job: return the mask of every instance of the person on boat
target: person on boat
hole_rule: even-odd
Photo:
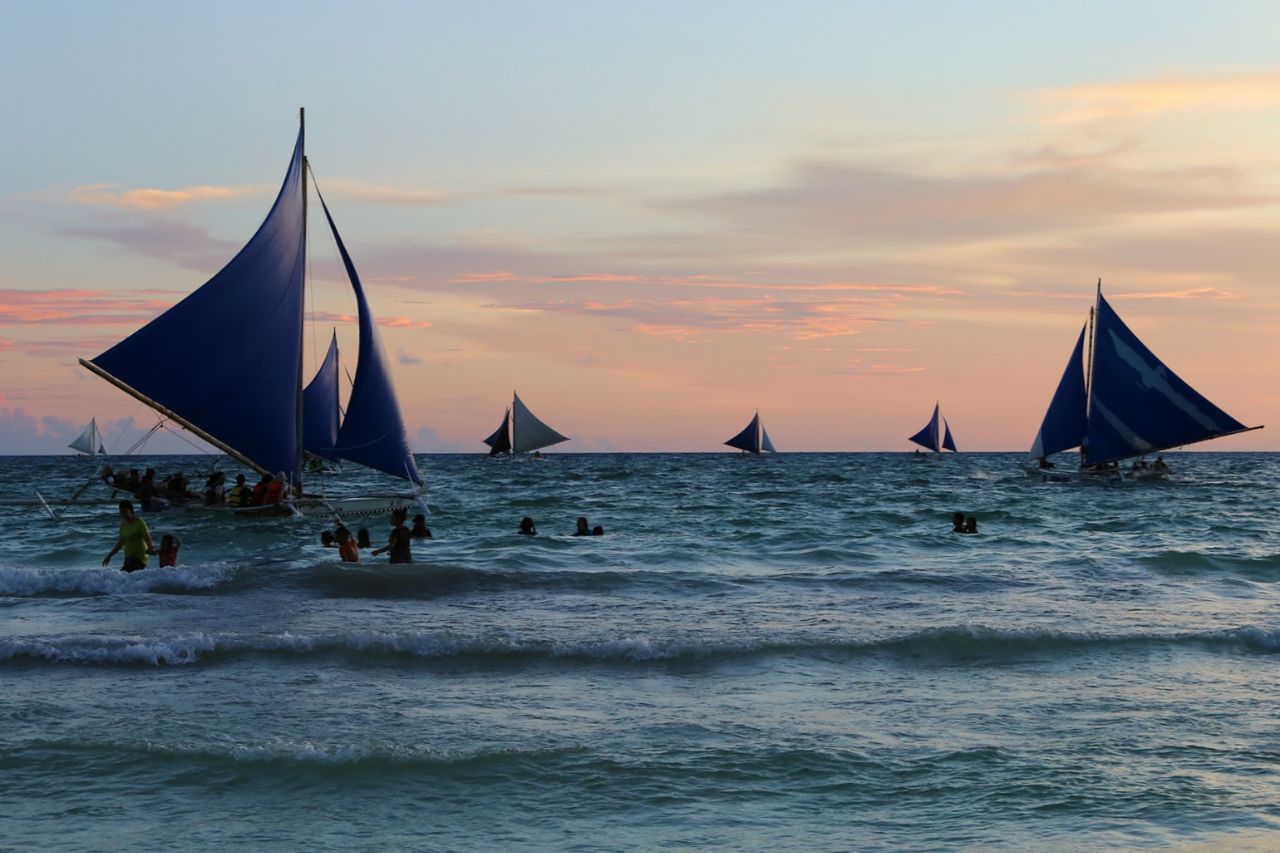
[[[124,488],[131,492],[135,492],[138,488],[140,483],[140,477],[137,469],[130,469],[124,483]]]
[[[964,529],[963,533],[970,534],[975,534],[978,532],[976,518],[971,516],[965,521]]]
[[[108,465],[103,467],[100,475],[104,484],[114,489],[118,486],[112,467]]]
[[[328,548],[337,547],[335,539],[335,534],[327,530],[325,530],[320,533],[320,542],[322,546]]]
[[[225,474],[222,472],[214,472],[206,481],[204,496],[206,506],[215,506],[222,505],[225,500]]]
[[[387,551],[389,555],[389,561],[393,564],[408,564],[412,562],[411,555],[411,537],[409,528],[404,525],[407,518],[407,510],[400,508],[393,511],[392,520],[393,525],[387,546],[370,551],[371,555],[376,556]]]
[[[965,527],[965,516],[963,512],[955,512],[952,519],[953,525],[952,533],[962,533],[966,532]]]
[[[265,503],[268,488],[273,479],[272,475],[264,473],[262,474],[259,482],[254,486],[250,495],[249,505],[254,506],[261,506]]]
[[[416,514],[413,519],[413,524],[409,534],[414,538],[424,538],[428,539],[433,538],[431,531],[427,528],[424,514]]]
[[[286,483],[284,472],[277,472],[277,474],[268,481],[265,493],[264,500],[265,504],[278,504],[282,502],[286,495],[285,489]]]
[[[226,504],[231,507],[241,507],[246,506],[251,495],[251,491],[246,484],[246,479],[244,474],[237,474],[235,485],[228,490],[226,494]]]
[[[156,552],[145,521],[135,514],[132,502],[124,500],[119,503],[119,512],[121,520],[117,542],[102,562],[104,567],[108,566],[116,553],[124,549],[124,561],[121,570],[125,572],[133,572],[146,568],[148,554]]]
[[[594,536],[604,536],[604,529],[601,525],[597,525],[592,528],[591,535]]]
[[[367,528],[360,528],[357,532],[357,543],[358,547],[364,549],[371,548],[372,546],[369,532]]]
[[[173,496],[185,498],[187,494],[188,482],[181,471],[176,471],[169,479],[167,483],[167,491]]]
[[[175,567],[177,562],[178,553],[181,547],[181,541],[175,536],[170,534],[166,534],[162,536],[160,547],[157,552],[159,560],[159,565],[161,568],[170,567]]]
[[[336,531],[337,547],[342,561],[348,563],[360,563],[360,555],[359,548],[355,539],[350,532],[345,526],[339,526]]]
[[[574,536],[588,536],[592,535],[588,520],[586,517],[578,517],[576,523],[576,528]]]
[[[1162,456],[1158,456],[1152,466],[1152,470],[1157,474],[1164,475],[1169,473],[1169,466],[1164,461]]]
[[[1038,468],[1042,470],[1051,469],[1055,467],[1053,463],[1048,460],[1046,456],[1039,456],[1037,462]]]
[[[153,510],[153,502],[157,495],[155,480],[156,471],[152,468],[148,468],[134,493],[135,497],[139,502],[142,511],[149,512]]]
[[[537,535],[536,528],[531,517],[524,517],[521,521],[517,533],[520,535],[533,536]]]

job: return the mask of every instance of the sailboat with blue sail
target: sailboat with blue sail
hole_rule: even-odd
[[[1027,469],[1031,476],[1054,480],[1103,479],[1151,479],[1165,476],[1169,471],[1162,458],[1148,465],[1144,457],[1178,447],[1261,428],[1244,426],[1185,382],[1136,337],[1102,295],[1099,280],[1095,304],[1078,338],[1029,452],[1034,464]],[[1080,462],[1078,471],[1056,469],[1049,456],[1079,447]],[[1136,459],[1126,470],[1120,463]]]
[[[420,501],[425,487],[411,452],[382,343],[358,274],[318,187],[314,189],[343,263],[358,309],[359,353],[346,413],[339,423],[336,336],[313,382],[303,387],[304,298],[307,249],[308,176],[315,180],[304,152],[305,124],[300,110],[300,127],[283,183],[267,217],[247,244],[213,277],[173,307],[99,356],[79,364],[255,472],[285,479],[288,497],[281,505],[254,509],[299,514],[375,515]],[[412,487],[412,494],[330,498],[303,490],[304,452],[330,459],[351,461],[403,480]]]
[[[505,410],[502,422],[496,431],[482,441],[490,447],[489,457],[505,455],[514,456],[527,453],[537,453],[541,449],[570,440],[536,417],[518,395],[513,391],[513,401],[511,406]]]
[[[911,436],[908,440],[940,455],[943,450],[958,452],[947,420],[940,415],[940,404],[936,402],[931,419],[922,430]]]
[[[764,427],[757,411],[750,422],[741,432],[724,442],[724,444],[739,450],[747,455],[758,456],[764,453],[776,453],[776,450],[767,432]]]

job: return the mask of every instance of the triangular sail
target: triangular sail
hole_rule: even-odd
[[[91,456],[94,455],[95,447],[101,446],[96,424],[96,419],[91,419],[90,423],[86,426],[80,435],[68,445],[69,448]],[[100,453],[106,453],[103,449]]]
[[[772,444],[762,426],[758,412],[741,432],[724,442],[725,445],[750,453],[760,454],[762,450],[775,452]]]
[[[305,451],[314,455],[330,459],[336,459],[334,450],[338,437],[340,425],[339,412],[339,354],[335,330],[325,358],[314,377],[303,392],[303,445]]]
[[[1094,341],[1085,462],[1091,464],[1104,463],[1202,441],[1249,429],[1193,389],[1164,364],[1133,334],[1099,293]]]
[[[942,445],[943,449],[949,450],[953,452],[958,452],[951,432],[948,424],[945,418],[943,418],[944,434]]]
[[[562,435],[542,422],[532,413],[518,396],[514,393],[511,414],[511,443],[513,452],[520,453],[533,451],[569,440],[566,436]]]
[[[100,455],[106,455],[105,445],[100,442],[99,444],[98,453]]]
[[[1083,440],[1087,426],[1084,362],[1084,351],[1087,325],[1082,329],[1030,451],[1032,458],[1044,457],[1080,446]]]
[[[936,403],[932,417],[926,426],[908,440],[935,452],[941,452],[939,430],[940,408]]]
[[[357,365],[350,396],[334,452],[339,457],[421,485],[422,481],[410,448],[383,347],[357,272],[322,197],[320,197],[322,207],[356,297],[360,337]]]
[[[168,410],[263,472],[288,471],[298,483],[301,476],[301,439],[299,426],[305,254],[303,150],[304,136],[301,128],[283,185],[267,217],[252,238],[224,268],[192,294],[85,366],[132,394]]]
[[[511,452],[510,431],[510,407],[504,411],[502,422],[498,429],[483,441],[491,448],[489,455],[494,456]]]

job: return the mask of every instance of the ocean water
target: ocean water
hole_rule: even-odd
[[[1171,453],[1172,480],[1142,485],[1047,484],[1028,481],[1013,454],[969,454],[929,461],[902,454],[789,454],[750,460],[728,454],[552,455],[542,462],[424,455],[435,541],[414,543],[415,566],[343,565],[318,544],[320,521],[230,519],[174,510],[148,517],[153,536],[172,531],[185,541],[179,568],[126,575],[99,566],[116,537],[112,505],[75,506],[53,522],[31,497],[69,495],[88,464],[69,458],[0,458],[0,742],[0,849],[297,849],[302,850],[1039,849],[1280,847],[1280,734],[1275,703],[1280,672],[1280,455]],[[330,479],[336,493],[387,484],[350,470]],[[977,516],[979,536],[950,534],[953,510]],[[201,469],[208,458],[150,459],[160,471]],[[606,527],[604,538],[571,538],[578,514]],[[522,515],[537,520],[538,538],[513,534]]]

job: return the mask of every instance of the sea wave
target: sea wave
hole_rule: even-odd
[[[245,581],[250,575],[249,567],[242,565],[218,564],[123,573],[113,568],[76,569],[0,568],[0,597],[65,597],[96,596],[145,592],[176,593],[206,592]]]
[[[419,632],[389,632],[367,631],[314,636],[290,633],[248,635],[195,632],[164,638],[130,636],[0,639],[0,663],[34,663],[100,666],[182,666],[264,656],[303,658],[342,655],[365,661],[376,657],[413,661],[473,661],[478,664],[505,666],[557,661],[596,664],[692,663],[759,659],[784,656],[835,659],[877,654],[964,660],[999,659],[1028,654],[1068,654],[1098,650],[1176,646],[1197,647],[1220,652],[1270,653],[1280,649],[1280,630],[1246,627],[1201,632],[1134,634],[1079,633],[1036,629],[1003,629],[976,625],[932,629],[879,638],[808,636],[706,640],[686,638],[656,638],[640,635],[563,641],[509,636],[465,636]]]

